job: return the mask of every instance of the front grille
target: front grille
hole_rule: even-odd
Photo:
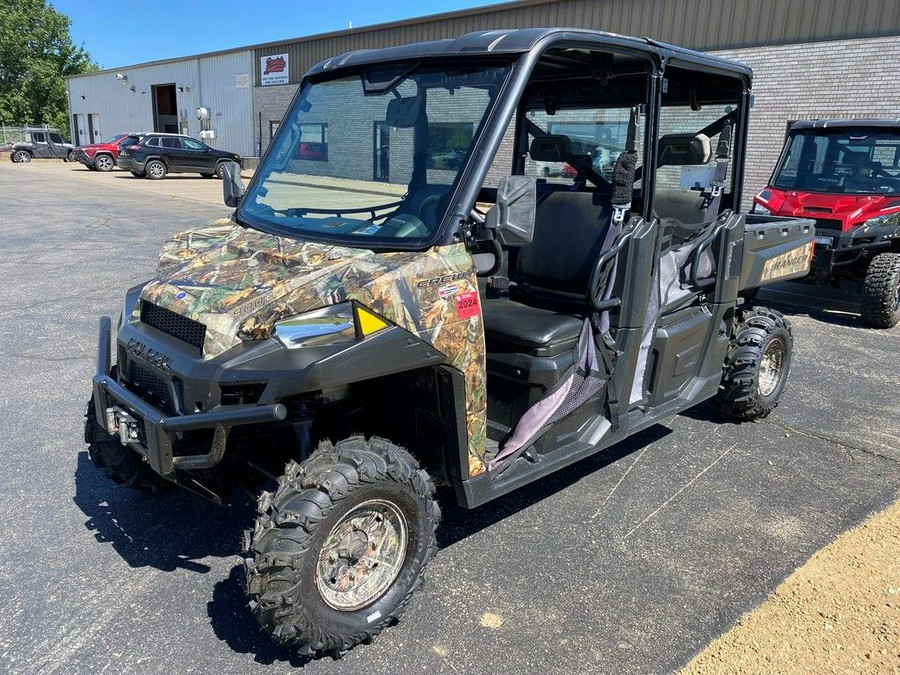
[[[816,219],[816,224],[817,228],[841,231],[842,227],[842,221],[838,220],[828,219]]]
[[[159,306],[145,301],[141,308],[141,322],[198,348],[202,349],[205,337],[206,326],[203,324]]]
[[[804,211],[812,213],[833,213],[832,209],[823,207],[804,206]]]
[[[169,414],[176,414],[180,406],[173,400],[172,391],[168,381],[153,369],[149,368],[135,362],[130,366],[128,387]],[[175,385],[181,385],[180,381],[174,379]],[[182,388],[177,386],[176,390]]]

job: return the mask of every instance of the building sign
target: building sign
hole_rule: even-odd
[[[260,57],[260,83],[262,86],[287,84],[289,83],[288,53],[284,53],[264,57]]]
[[[250,75],[246,73],[242,73],[235,76],[235,80],[236,88],[249,88],[250,84]]]

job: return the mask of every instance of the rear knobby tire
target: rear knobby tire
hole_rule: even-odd
[[[305,463],[289,462],[275,492],[264,492],[259,499],[259,512],[254,530],[245,532],[245,567],[251,612],[276,641],[310,657],[328,654],[336,657],[360,643],[369,641],[399,618],[414,591],[422,584],[424,569],[436,550],[435,533],[440,517],[432,480],[408,452],[384,439],[352,437],[333,445],[326,440]]]
[[[866,272],[861,300],[861,314],[862,320],[867,326],[875,328],[892,328],[900,321],[900,253],[882,253],[873,258]]]
[[[88,401],[84,433],[85,441],[88,445],[88,453],[93,464],[115,483],[132,489],[154,491],[166,488],[171,484],[153,471],[136,451],[122,444],[118,438],[108,433],[107,429],[98,423],[93,401]]]
[[[723,377],[714,401],[729,416],[746,421],[763,418],[770,414],[777,406],[790,371],[793,341],[790,323],[779,312],[763,307],[756,306],[745,310],[739,310],[736,327],[725,360]]]

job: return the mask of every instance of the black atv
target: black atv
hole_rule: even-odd
[[[109,318],[101,319],[99,358],[85,432],[92,460],[116,482],[140,489],[175,483],[221,504],[236,486],[262,487],[257,520],[244,539],[247,585],[253,615],[275,639],[306,654],[339,653],[372,638],[400,616],[433,554],[439,514],[434,485],[450,486],[459,504],[471,509],[598,451],[708,398],[739,421],[766,417],[779,402],[791,365],[792,337],[788,321],[774,310],[744,304],[742,290],[808,273],[813,238],[812,221],[739,214],[752,71],[741,64],[649,41],[580,30],[532,29],[474,33],[450,40],[344,55],[311,68],[247,190],[231,172],[223,183],[233,218],[175,236],[163,247],[156,278],[128,291],[112,345]]]

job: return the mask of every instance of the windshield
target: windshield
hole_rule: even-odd
[[[125,138],[128,134],[120,133],[106,139],[102,144],[108,144],[113,143],[121,139]]]
[[[260,229],[286,235],[352,245],[406,248],[433,240],[447,209],[450,197],[492,104],[509,71],[509,65],[456,68],[403,64],[376,67],[363,73],[315,83],[306,83],[282,124],[242,204],[239,218]]]
[[[862,127],[856,128],[843,127],[832,129],[806,129],[793,132],[781,162],[776,170],[773,187],[786,190],[796,190],[809,192],[894,195],[900,195],[900,129]]]

